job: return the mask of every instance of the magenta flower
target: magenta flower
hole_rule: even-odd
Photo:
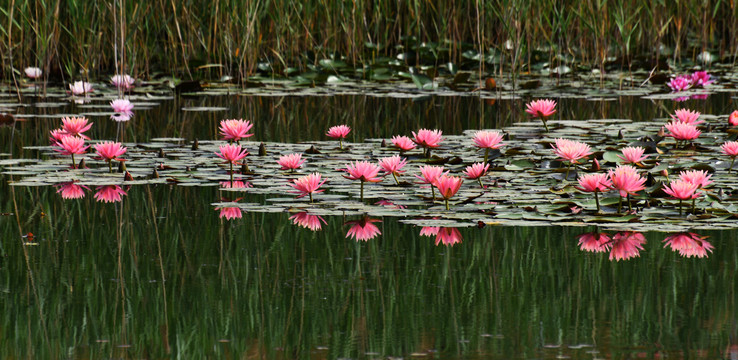
[[[695,199],[702,193],[698,191],[698,185],[694,183],[680,179],[671,181],[669,185],[663,185],[663,191],[668,194],[674,198],[679,200],[679,214],[682,215],[682,208],[683,200]],[[694,207],[693,212],[694,214]]]
[[[37,67],[28,67],[24,69],[26,76],[32,79],[36,79],[40,77],[41,77],[42,73],[43,73],[41,69]]]
[[[241,145],[229,144],[219,146],[220,153],[215,152],[216,155],[224,160],[229,163],[230,169],[230,181],[233,182],[233,166],[238,163],[238,161],[243,159],[249,154],[247,150],[242,148]]]
[[[695,86],[699,85],[703,87],[705,87],[713,82],[710,75],[705,71],[697,71],[692,74],[691,78],[693,86]]]
[[[556,113],[556,101],[548,99],[542,99],[538,100],[532,101],[526,105],[526,112],[532,116],[533,118],[537,117],[541,119],[547,132],[549,131],[546,120],[550,116]]]
[[[729,125],[732,126],[738,126],[738,110],[734,110],[729,116]]]
[[[420,168],[421,176],[414,175],[424,184],[429,184],[432,190],[433,201],[435,201],[435,192],[434,188],[436,179],[444,174],[444,166],[436,166],[426,165],[421,167]],[[445,173],[448,174],[448,171]]]
[[[293,183],[288,184],[298,191],[294,193],[300,194],[297,198],[303,197],[309,194],[310,201],[312,204],[313,200],[312,193],[319,193],[324,191],[324,189],[319,189],[327,180],[321,180],[322,178],[321,174],[316,172],[299,178],[293,181]]]
[[[50,131],[50,136],[49,140],[51,145],[58,146],[64,136],[70,136],[67,132],[62,129],[55,129]]]
[[[438,130],[421,129],[416,133],[412,132],[414,138],[411,140],[425,149],[425,156],[428,157],[430,156],[430,152],[432,148],[436,148],[440,146],[439,144],[443,141],[442,131]]]
[[[317,231],[321,230],[323,224],[327,224],[327,222],[320,216],[308,214],[307,212],[299,212],[289,217],[293,224],[309,229],[313,231]]]
[[[689,170],[680,172],[680,179],[697,185],[697,188],[700,189],[705,188],[714,182],[710,179],[712,175],[708,174],[708,172],[703,170]]]
[[[400,149],[401,152],[411,150],[417,147],[415,144],[409,137],[405,136],[395,136],[390,139],[396,148]]]
[[[247,120],[237,119],[229,119],[227,120],[221,120],[219,128],[220,134],[223,140],[227,140],[230,142],[238,142],[242,139],[250,137],[254,135],[253,133],[249,133],[253,126],[251,122]]]
[[[349,175],[342,175],[349,180],[359,180],[361,184],[360,200],[363,201],[364,185],[365,182],[379,182],[383,179],[377,176],[380,170],[379,166],[370,163],[366,161],[357,161],[347,164],[345,170]]]
[[[551,144],[555,154],[561,159],[569,162],[564,179],[568,179],[569,171],[572,165],[577,164],[579,159],[585,158],[593,153],[588,145],[582,142],[560,138],[556,138],[555,141],[555,145]]]
[[[399,183],[397,176],[400,174],[406,172],[401,170],[406,164],[407,160],[397,155],[391,157],[387,157],[379,159],[378,163],[384,172],[392,175],[398,185]]]
[[[619,232],[612,237],[612,246],[609,258],[612,262],[613,258],[617,261],[624,260],[639,256],[639,252],[643,249],[643,245],[646,241],[645,237],[643,234],[636,232]]]
[[[578,179],[579,187],[574,187],[578,190],[585,192],[591,192],[595,193],[596,204],[598,214],[600,211],[600,207],[598,195],[599,192],[605,192],[609,191],[612,187],[612,183],[609,178],[608,174],[595,173],[593,174],[585,174],[581,175]]]
[[[669,247],[674,251],[677,251],[682,257],[697,257],[702,258],[708,256],[708,252],[712,252],[714,247],[710,242],[706,241],[707,236],[701,236],[695,233],[684,232],[682,233],[677,233],[669,236],[664,239],[664,248]]]
[[[448,246],[452,246],[458,243],[461,243],[463,239],[460,232],[458,228],[452,227],[441,227],[437,229],[435,244],[437,246],[441,244]]]
[[[67,135],[74,136],[78,136],[89,141],[91,139],[83,134],[83,133],[90,129],[93,123],[88,123],[88,119],[84,117],[62,117],[62,129]]]
[[[477,180],[481,187],[484,187],[481,182],[481,178],[487,174],[490,165],[487,163],[474,163],[473,165],[467,166],[463,172],[469,180]]]
[[[618,157],[622,160],[624,164],[634,164],[638,165],[642,161],[646,159],[650,155],[643,155],[645,151],[644,147],[637,146],[635,147],[626,147],[622,149],[622,156],[618,155]]]
[[[500,132],[496,131],[477,131],[474,136],[473,141],[477,147],[485,149],[484,163],[487,163],[488,156],[490,149],[497,149],[505,145],[501,143],[503,136]]]
[[[228,220],[238,219],[242,218],[242,209],[238,207],[230,206],[226,206],[228,207],[217,207],[214,209],[219,211],[219,218],[225,218]]]
[[[342,143],[343,139],[345,139],[352,129],[346,125],[338,125],[329,128],[326,134],[330,138],[339,140],[339,149],[343,150]]]
[[[732,169],[735,159],[738,155],[738,141],[729,141],[721,145],[721,149],[722,153],[730,157],[731,158],[731,162],[728,173],[729,172],[730,173]]]
[[[618,213],[620,213],[623,197],[628,197],[631,195],[637,195],[638,191],[645,189],[644,183],[647,179],[639,175],[634,167],[629,165],[619,165],[613,170],[609,170],[609,175],[613,188],[619,191],[620,197],[620,201],[618,207]],[[628,200],[629,211],[631,209],[630,200]]]
[[[128,194],[118,185],[106,185],[96,187],[97,192],[94,194],[94,198],[99,202],[104,202],[109,203],[118,202],[122,201],[122,197]]]
[[[590,232],[578,236],[578,244],[581,250],[591,252],[604,252],[610,249],[612,245],[610,236],[606,233]]]
[[[71,155],[72,162],[72,166],[76,168],[76,164],[74,158],[74,154],[84,154],[89,147],[90,146],[85,146],[85,141],[83,138],[76,136],[71,136],[67,135],[62,138],[58,145],[61,149],[53,149],[58,152],[59,152],[63,155]]]
[[[697,125],[704,122],[704,120],[699,120],[700,112],[690,110],[683,108],[684,109],[679,109],[675,111],[675,115],[670,115],[674,122],[681,122],[693,125]]]
[[[301,167],[305,161],[301,158],[302,154],[300,153],[294,153],[290,154],[281,156],[277,162],[281,166],[280,170],[289,170],[292,172],[297,169]]]
[[[381,232],[377,226],[372,223],[378,222],[382,221],[378,219],[372,219],[366,216],[364,216],[361,220],[355,221],[348,221],[343,225],[352,225],[351,228],[347,231],[346,238],[352,237],[357,241],[367,241],[381,234]]]
[[[681,122],[670,122],[664,126],[671,132],[665,136],[673,137],[677,143],[677,145],[679,141],[686,141],[693,140],[700,136],[701,131],[697,129],[695,125]]]
[[[115,75],[111,77],[111,83],[119,89],[126,91],[130,90],[134,87],[135,79],[127,74],[121,75]]]
[[[456,194],[460,188],[463,183],[463,179],[455,176],[442,175],[437,178],[434,185],[438,188],[440,196],[445,200],[446,210],[449,210],[449,204],[448,200]]]
[[[93,89],[92,84],[82,81],[77,81],[72,84],[69,84],[70,91],[75,95],[83,95],[93,91]]]
[[[693,86],[692,78],[688,75],[680,75],[669,81],[667,84],[672,91],[675,92],[687,90]]]
[[[109,141],[106,141],[101,143],[96,144],[92,147],[94,147],[99,157],[109,163],[109,172],[112,172],[112,160],[124,161],[118,157],[122,155],[127,151],[127,147],[123,147],[121,143]]]
[[[57,193],[61,193],[62,199],[80,199],[85,197],[85,190],[91,190],[87,186],[75,184],[72,180],[72,182],[67,182],[55,185],[56,188],[58,186]]]

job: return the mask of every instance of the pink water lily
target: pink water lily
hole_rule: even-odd
[[[118,202],[122,201],[122,197],[128,194],[118,185],[105,185],[96,187],[96,192],[93,197],[99,202],[104,202],[109,203]]]
[[[463,239],[460,232],[458,228],[452,227],[439,227],[436,233],[436,237],[435,244],[437,246],[441,244],[448,246],[452,246],[458,243],[461,243]]]
[[[670,133],[665,136],[673,137],[677,142],[682,141],[688,141],[693,140],[699,137],[701,133],[701,131],[697,129],[695,125],[678,121],[672,122],[665,125],[666,128]]]
[[[542,99],[538,100],[532,101],[526,105],[526,112],[532,116],[533,118],[537,117],[541,119],[547,132],[549,131],[547,124],[548,117],[556,113],[556,101],[548,99]]]
[[[730,173],[734,164],[736,156],[737,158],[738,156],[738,141],[728,141],[721,145],[721,149],[722,153],[730,157],[731,159],[731,163],[728,170],[728,173]]]
[[[77,81],[72,84],[69,84],[70,91],[71,91],[73,95],[83,95],[93,91],[93,89],[92,84],[82,81]]]
[[[644,155],[645,149],[639,146],[633,147],[626,147],[621,150],[623,156],[617,155],[622,160],[624,164],[634,164],[638,165],[650,155]]]
[[[695,71],[691,76],[692,84],[695,86],[699,85],[704,87],[712,83],[711,77],[709,73],[705,71]]]
[[[302,159],[302,153],[294,153],[290,154],[281,156],[277,162],[281,166],[280,170],[290,170],[291,172],[299,168],[304,164],[305,160]]]
[[[445,200],[446,210],[450,210],[448,200],[456,194],[460,188],[463,183],[463,179],[459,177],[446,175],[442,175],[437,178],[434,184],[439,191],[439,193],[444,200]]]
[[[127,148],[122,146],[119,142],[106,141],[93,145],[93,146],[97,153],[100,158],[108,163],[109,167],[109,172],[112,172],[112,160],[123,161],[123,159],[118,158],[122,155],[127,152]]]
[[[345,170],[349,175],[342,175],[349,180],[359,180],[361,184],[360,200],[363,201],[364,185],[365,182],[378,182],[382,181],[382,178],[378,176],[380,169],[378,165],[375,165],[366,161],[357,161],[347,164]]]
[[[344,125],[338,125],[329,128],[326,134],[328,137],[339,140],[339,148],[343,150],[342,143],[343,139],[347,137],[351,130],[350,126]]]
[[[41,77],[42,73],[43,73],[41,69],[37,67],[28,67],[23,70],[28,78],[35,79]]]
[[[485,149],[484,163],[487,163],[488,156],[490,149],[497,149],[505,145],[501,143],[503,136],[500,132],[496,131],[477,131],[474,136],[473,139],[474,144],[479,148]]]
[[[431,149],[439,147],[442,140],[443,142],[442,131],[438,130],[420,129],[417,133],[412,131],[413,137],[412,141],[425,149],[425,156],[429,158]]]
[[[609,250],[612,246],[612,240],[608,234],[605,233],[593,232],[581,234],[577,237],[579,246],[581,250],[591,252],[604,252]]]
[[[78,136],[86,140],[90,140],[90,138],[83,134],[92,127],[92,123],[89,123],[87,117],[62,117],[62,129],[67,135],[72,136]]]
[[[85,146],[85,140],[78,136],[68,136],[64,136],[58,144],[59,148],[55,148],[54,150],[61,153],[63,155],[71,155],[72,163],[72,167],[77,167],[74,158],[74,154],[84,154],[89,147],[90,146]]]
[[[612,237],[612,246],[609,258],[612,262],[613,258],[617,261],[624,260],[639,256],[639,252],[643,249],[643,245],[646,241],[645,237],[642,233],[627,231],[629,232],[619,232]]]
[[[133,88],[135,83],[135,79],[129,75],[125,74],[121,75],[115,75],[111,77],[111,83],[121,90],[127,91]]]
[[[85,197],[85,190],[89,191],[90,190],[87,186],[79,185],[72,181],[73,182],[67,182],[55,185],[58,188],[56,193],[60,193],[63,199],[80,199]]]
[[[732,126],[738,126],[738,110],[734,110],[729,116],[729,125]]]
[[[609,191],[612,187],[612,183],[610,179],[608,174],[595,173],[593,174],[584,174],[579,177],[578,180],[579,187],[576,187],[576,189],[584,192],[593,192],[595,196],[597,212],[600,213],[600,205],[598,195],[598,193],[603,192]]]
[[[405,136],[392,136],[391,141],[396,148],[400,149],[401,152],[408,151],[413,149],[417,147],[416,146],[415,144],[409,137]]]
[[[250,137],[254,135],[253,133],[249,133],[253,126],[251,122],[247,120],[239,119],[227,119],[225,120],[221,120],[219,128],[220,135],[221,135],[223,140],[226,140],[230,142],[238,142],[242,139]]]
[[[219,218],[224,218],[227,220],[239,219],[242,218],[242,209],[236,206],[227,206],[225,207],[217,207],[214,209],[219,211]]]
[[[316,172],[299,178],[295,180],[291,183],[288,184],[296,189],[299,195],[297,198],[303,197],[307,195],[309,196],[311,202],[313,202],[313,193],[320,193],[325,190],[319,188],[327,181],[322,179],[322,175]]]
[[[675,115],[671,115],[672,120],[675,122],[682,122],[687,124],[696,125],[700,124],[704,122],[704,120],[699,120],[701,113],[696,111],[689,110],[685,108],[681,109],[675,110]]]
[[[469,180],[477,180],[480,186],[484,187],[480,179],[487,174],[490,165],[487,163],[474,163],[473,165],[467,166],[463,172]]]
[[[628,197],[631,195],[636,195],[638,191],[645,189],[645,183],[646,179],[637,173],[637,171],[633,166],[627,165],[619,165],[613,170],[609,170],[609,175],[613,188],[619,191],[620,197],[620,201],[618,207],[618,213],[620,213],[623,197]],[[629,211],[631,208],[630,201],[628,201]]]
[[[663,191],[668,194],[674,198],[679,200],[679,214],[682,215],[682,204],[683,200],[695,199],[702,193],[698,191],[698,185],[690,182],[678,179],[671,181],[669,185],[663,185]]]
[[[392,174],[392,175],[398,186],[399,184],[398,176],[406,171],[400,170],[407,164],[407,159],[396,155],[391,157],[387,157],[379,159],[378,164],[386,174]]]
[[[673,92],[677,92],[687,90],[693,86],[692,78],[688,75],[680,75],[669,81],[667,85]]]
[[[110,105],[114,112],[118,113],[127,114],[132,114],[132,110],[134,106],[129,100],[125,99],[116,99],[112,101],[111,100]]]
[[[434,188],[436,179],[444,174],[444,166],[436,166],[426,165],[420,167],[421,176],[415,175],[423,184],[429,184],[432,190],[433,201],[435,201],[435,192]],[[448,171],[445,173],[448,174]]]
[[[232,144],[226,144],[219,147],[220,152],[214,152],[217,156],[229,163],[230,169],[230,181],[233,182],[233,166],[243,159],[249,154],[247,150],[242,148],[240,145]]]

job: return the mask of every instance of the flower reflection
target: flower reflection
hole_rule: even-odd
[[[664,247],[670,247],[673,251],[677,251],[681,256],[688,257],[697,257],[702,258],[708,256],[708,252],[712,252],[714,246],[706,240],[708,236],[700,236],[700,234],[685,232],[670,235],[664,239],[665,244]]]
[[[229,206],[227,207],[216,207],[215,209],[220,211],[219,216],[219,218],[226,218],[227,220],[238,219],[242,218],[242,211],[239,207]]]
[[[630,231],[620,232],[612,236],[612,246],[609,258],[611,260],[615,259],[616,261],[625,260],[635,257],[638,257],[640,250],[643,250],[643,245],[646,241],[645,237],[642,233]]]
[[[54,185],[57,189],[57,193],[60,193],[63,199],[80,199],[85,197],[85,190],[89,191],[89,188],[87,186],[75,184],[74,182],[67,182]]]
[[[325,220],[320,216],[308,214],[307,212],[299,212],[289,217],[293,224],[309,229],[313,231],[317,231],[321,230],[323,224],[327,224]]]
[[[345,238],[353,237],[356,241],[367,241],[381,234],[381,232],[377,226],[372,223],[377,222],[382,222],[378,219],[372,219],[365,215],[361,220],[353,221],[348,221],[343,225],[353,225],[348,231]]]
[[[111,115],[111,119],[118,122],[125,122],[130,120],[134,115],[133,111],[127,111],[125,112],[115,113]]]
[[[105,185],[96,187],[96,192],[93,197],[99,202],[104,202],[109,203],[118,202],[122,201],[122,197],[128,194],[118,185]]]
[[[240,188],[251,188],[253,187],[251,183],[247,181],[238,180],[234,180],[232,184],[230,181],[221,181],[220,183],[221,187],[226,188],[235,188],[233,189]]]
[[[406,207],[407,206],[401,205],[396,204],[390,200],[384,199],[376,202],[375,205],[379,205],[395,209],[405,209]]]
[[[438,245],[442,243],[443,245],[452,246],[457,243],[462,243],[462,237],[458,229],[454,227],[442,227],[438,229],[436,237],[435,244]]]
[[[437,236],[437,235],[439,231],[440,227],[422,227],[420,232],[420,236],[425,236],[432,237]]]
[[[609,250],[612,246],[611,239],[609,235],[605,233],[593,232],[578,235],[578,242],[580,249],[584,251],[595,252],[604,252]]]

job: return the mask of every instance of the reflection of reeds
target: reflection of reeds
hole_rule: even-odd
[[[565,58],[574,57],[586,65],[603,69],[614,56],[616,64],[628,69],[637,54],[656,60],[661,43],[673,48],[673,60],[683,56],[693,57],[706,49],[722,55],[733,52],[738,38],[737,9],[731,2],[682,1],[676,4],[661,2],[587,0],[578,2],[512,0],[443,2],[378,0],[359,0],[347,3],[314,0],[265,2],[256,0],[179,2],[166,0],[101,2],[88,0],[12,0],[0,14],[0,22],[8,31],[0,31],[0,53],[9,54],[12,47],[15,69],[34,63],[54,74],[76,75],[81,68],[97,74],[113,73],[116,53],[112,44],[118,43],[121,66],[133,74],[152,73],[157,69],[169,69],[188,77],[200,77],[205,73],[243,77],[257,71],[257,62],[261,61],[281,76],[289,66],[304,68],[337,52],[350,64],[372,63],[382,56],[393,56],[408,50],[429,50],[408,60],[410,65],[466,62],[504,73],[518,73],[530,69],[533,63],[547,61],[554,67],[566,64]],[[481,49],[487,50],[487,59],[468,55]]]

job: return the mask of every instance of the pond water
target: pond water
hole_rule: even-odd
[[[84,114],[93,121],[92,139],[116,139],[148,149],[157,137],[188,146],[197,138],[204,146],[218,137],[218,122],[226,118],[252,119],[255,136],[243,144],[255,155],[260,142],[266,142],[268,151],[289,143],[326,149],[326,128],[345,123],[353,128],[348,140],[358,150],[365,139],[385,139],[426,127],[457,135],[472,129],[499,129],[529,121],[522,110],[532,94],[477,97],[436,94],[403,98],[348,94],[329,96],[218,94],[179,96],[158,87],[133,94],[135,116],[127,123],[110,122],[107,104],[113,94],[103,92],[85,104],[74,104],[58,92],[46,98],[36,97],[28,89],[19,103],[11,91],[3,95],[0,108],[13,110],[17,121],[0,129],[1,174],[0,257],[3,320],[0,352],[14,358],[164,358],[174,355],[187,358],[299,358],[616,359],[664,357],[709,359],[738,357],[736,229],[712,230],[709,223],[677,232],[616,225],[559,226],[537,223],[503,226],[495,224],[494,214],[481,213],[472,218],[453,217],[449,228],[430,229],[435,220],[412,202],[405,213],[391,204],[366,216],[360,207],[312,212],[265,191],[232,191],[220,187],[218,179],[192,184],[174,175],[168,179],[161,161],[162,182],[122,184],[121,201],[99,202],[94,195],[106,185],[81,187],[82,199],[62,199],[63,185],[13,186],[38,171],[12,160],[54,158],[46,148],[50,129],[58,128],[62,114]],[[706,114],[727,115],[736,107],[731,92],[718,92],[706,98],[682,102],[616,94],[557,98],[560,119],[624,119],[655,124],[679,107],[688,107]],[[579,243],[598,236],[620,239],[604,252],[584,251]],[[704,250],[704,257],[684,257],[675,244],[677,240],[697,242]],[[356,190],[348,195],[325,195],[326,203],[355,197]],[[254,156],[251,168],[266,167],[264,157]],[[43,176],[60,176],[67,171],[57,166]],[[560,93],[575,94],[577,89],[560,89]],[[268,187],[255,179],[255,190]],[[382,198],[370,195],[367,204]]]

